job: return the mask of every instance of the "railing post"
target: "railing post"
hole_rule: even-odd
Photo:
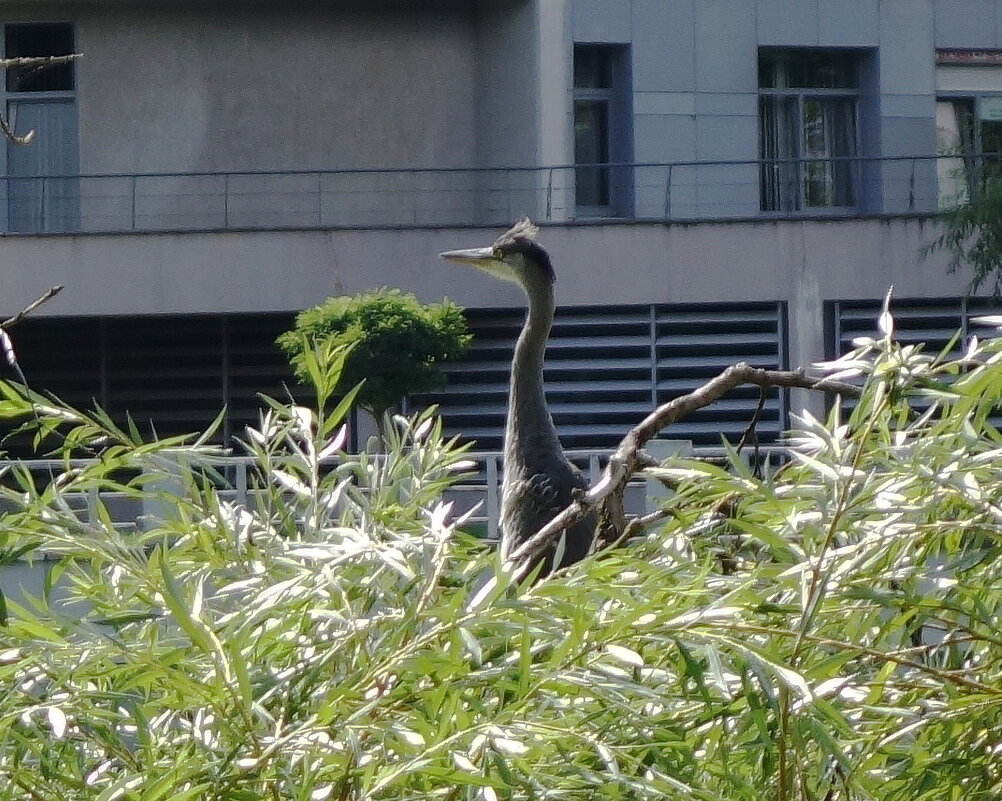
[[[506,184],[506,210],[505,221],[511,220],[513,212],[512,210],[511,185],[511,170],[505,170]]]
[[[137,195],[137,182],[138,178],[134,173],[131,177],[131,229],[136,230],[136,217]]]
[[[499,519],[500,515],[499,490],[499,484],[497,456],[489,453],[486,457],[486,497],[487,519],[487,530],[488,538],[496,541],[499,537]]]
[[[228,196],[229,173],[224,173],[224,229],[229,229]]]
[[[86,493],[87,513],[87,522],[93,525],[97,525],[100,521],[99,508],[99,491],[97,487],[93,487],[88,489]]]
[[[248,484],[247,471],[247,464],[243,461],[237,461],[236,466],[235,486],[236,492],[236,501],[239,506],[245,507],[247,503]]]
[[[49,231],[49,225],[47,219],[47,178],[43,176],[41,179],[41,210],[40,231]]]
[[[915,191],[916,169],[916,158],[911,158],[911,173],[909,183],[909,211],[914,211],[915,207]]]
[[[664,216],[665,220],[671,220],[672,189],[673,171],[673,166],[671,163],[667,164],[665,203],[665,212]]]
[[[323,226],[323,209],[322,204],[323,186],[322,188],[323,175],[320,171],[317,174],[317,222],[318,226]]]
[[[553,167],[550,167],[548,171],[548,181],[546,201],[546,208],[545,219],[549,222],[552,218],[552,203],[553,181]]]

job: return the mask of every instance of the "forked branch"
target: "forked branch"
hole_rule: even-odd
[[[519,565],[516,576],[521,578],[563,531],[583,518],[593,509],[598,509],[599,519],[596,541],[609,543],[619,540],[625,528],[625,519],[620,511],[627,483],[644,464],[643,447],[665,427],[715,402],[739,386],[748,384],[764,388],[800,388],[853,397],[860,396],[860,389],[848,383],[808,377],[804,370],[790,371],[769,370],[752,367],[746,363],[737,363],[692,392],[678,397],[660,406],[628,432],[610,458],[601,478],[584,496],[574,501],[539,531],[510,554],[509,560]]]

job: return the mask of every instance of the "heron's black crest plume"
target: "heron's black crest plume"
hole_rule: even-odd
[[[517,253],[536,263],[551,281],[555,281],[555,274],[550,257],[546,250],[534,240],[540,229],[525,216],[511,228],[495,240],[493,247],[503,255]]]

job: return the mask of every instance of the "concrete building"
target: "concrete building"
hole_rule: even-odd
[[[523,213],[543,224],[542,240],[555,258],[560,309],[549,358],[550,399],[568,446],[605,448],[654,404],[687,390],[738,358],[765,365],[802,365],[824,358],[869,324],[874,305],[894,283],[904,330],[938,340],[986,304],[963,299],[966,276],[947,274],[943,256],[918,256],[935,231],[930,215],[964,192],[978,153],[1002,149],[1002,0],[459,0],[201,3],[164,0],[0,1],[5,55],[84,54],[74,65],[47,73],[8,72],[3,102],[19,134],[36,128],[33,144],[0,148],[0,297],[11,312],[57,282],[67,289],[15,333],[28,379],[81,405],[96,399],[113,412],[156,421],[161,432],[196,429],[229,403],[227,436],[255,417],[256,391],[279,393],[287,368],[271,343],[296,311],[331,295],[391,284],[430,300],[447,295],[469,308],[478,340],[472,356],[439,396],[449,426],[490,450],[499,444],[509,344],[520,319],[518,291],[438,261],[439,250],[485,243]],[[758,399],[752,393],[737,396],[672,432],[707,444],[741,434]],[[777,395],[767,403],[760,434],[774,437],[806,398]]]

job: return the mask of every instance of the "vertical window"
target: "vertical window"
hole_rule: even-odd
[[[937,100],[936,115],[937,157],[938,201],[939,208],[944,209],[968,202],[974,186],[978,133],[974,108],[974,98],[950,98]]]
[[[939,208],[946,209],[965,203],[976,193],[981,182],[989,178],[997,178],[1002,172],[1002,96],[994,93],[968,96],[943,97],[937,98],[936,111],[937,143],[937,172],[939,193]]]
[[[761,209],[771,211],[793,211],[814,208],[855,206],[857,201],[858,147],[857,121],[859,90],[858,60],[853,53],[834,51],[767,51],[759,52],[759,99],[761,182]]]
[[[627,163],[632,156],[628,133],[628,87],[626,48],[619,46],[597,45],[574,45],[574,97],[575,197],[578,214],[602,216],[623,215],[628,212],[631,175],[629,168],[615,165]]]
[[[6,193],[8,230],[18,232],[64,231],[79,227],[79,153],[76,99],[75,63],[70,63],[48,67],[17,67],[6,71],[5,104],[9,120],[19,135],[35,130],[34,139],[27,145],[8,143],[6,165]],[[70,55],[74,52],[74,29],[71,23],[9,23],[3,26],[4,56],[8,58]]]

